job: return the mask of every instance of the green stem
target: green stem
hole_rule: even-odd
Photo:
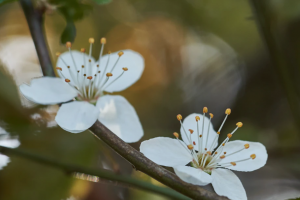
[[[24,150],[18,149],[14,149],[2,146],[0,146],[0,153],[7,155],[14,155],[29,159],[40,163],[60,169],[64,171],[68,174],[72,174],[76,172],[83,173],[89,175],[97,176],[102,179],[120,182],[143,190],[153,192],[158,194],[163,195],[172,199],[186,200],[190,199],[168,188],[161,187],[133,178],[129,176],[116,174],[110,171],[101,169],[92,169],[66,163],[60,162],[56,160],[32,153]]]
[[[289,104],[291,111],[296,122],[296,124],[300,129],[300,124],[297,122],[300,122],[300,99],[297,93],[297,86],[293,82],[291,75],[291,73],[289,69],[293,67],[290,63],[286,55],[285,57],[286,52],[282,46],[280,41],[280,37],[278,31],[275,26],[276,24],[276,17],[272,14],[268,8],[267,1],[261,0],[250,0],[258,27],[260,29],[261,35],[263,39],[266,44],[267,50],[269,51],[271,60],[273,63],[285,91]]]
[[[55,77],[55,75],[49,54],[47,43],[44,36],[43,21],[43,16],[45,9],[45,8],[34,9],[31,0],[21,0],[19,1],[24,12],[34,43],[42,70],[44,76],[50,76]]]

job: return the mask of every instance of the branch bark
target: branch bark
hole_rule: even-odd
[[[194,199],[209,200],[213,199],[218,200],[224,200],[228,198],[224,197],[221,197],[214,193],[204,189],[198,186],[187,183],[183,181],[174,174],[162,167],[153,162],[147,158],[141,153],[122,140],[101,123],[102,122],[97,121],[90,129],[92,133],[106,143],[110,147],[114,149],[114,150],[133,165],[135,169],[140,171],[148,175],[162,183],[185,195]]]
[[[137,179],[125,175],[115,174],[110,171],[102,169],[92,169],[79,166],[66,163],[60,162],[56,160],[39,155],[26,151],[19,149],[14,149],[2,146],[0,146],[0,153],[7,155],[14,155],[19,156],[50,166],[60,169],[64,171],[68,174],[72,174],[77,172],[82,173],[89,175],[97,176],[102,179],[113,181],[117,181],[119,183],[125,183],[121,185],[128,185],[144,190],[160,194],[173,199],[184,200],[188,200],[189,198],[178,193],[171,189],[162,187],[156,186],[147,182],[141,181]]]
[[[51,60],[47,44],[45,37],[43,26],[43,16],[45,9],[45,8],[34,9],[31,0],[20,0],[20,3],[24,12],[30,31],[31,35],[33,39],[34,43],[37,53],[42,70],[44,76],[50,76],[55,77],[55,74],[53,69]]]

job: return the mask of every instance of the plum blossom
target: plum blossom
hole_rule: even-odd
[[[222,128],[227,118],[231,113],[230,108],[225,111],[226,116],[217,132],[215,131],[211,122],[214,114],[209,113],[209,119],[206,115],[208,110],[205,106],[202,114],[191,114],[182,121],[182,115],[177,115],[177,119],[181,122],[181,129],[180,131],[183,142],[179,138],[179,134],[174,132],[175,139],[164,137],[159,137],[148,140],[141,143],[140,150],[145,156],[160,165],[174,168],[175,173],[184,181],[196,185],[204,186],[211,183],[215,191],[218,195],[225,196],[234,200],[245,200],[247,197],[244,187],[239,179],[231,170],[248,172],[256,170],[264,166],[268,157],[265,146],[260,143],[254,142],[237,140],[229,142],[230,139],[237,130],[243,126],[242,122],[238,122],[235,129],[227,135],[226,139],[217,147],[219,136]]]
[[[125,98],[119,95],[109,95],[106,93],[118,92],[127,88],[136,82],[141,76],[144,69],[144,58],[138,53],[131,50],[125,50],[114,53],[109,53],[103,56],[103,50],[107,39],[101,38],[100,43],[102,44],[98,62],[92,56],[92,51],[94,39],[90,38],[89,54],[86,54],[84,47],[79,51],[71,50],[72,43],[68,42],[65,44],[69,51],[62,54],[57,53],[58,59],[56,67],[57,72],[60,77],[44,77],[32,79],[30,85],[24,84],[20,86],[20,90],[26,98],[38,104],[47,105],[51,105],[63,103],[57,113],[55,120],[61,128],[72,133],[79,133],[88,129],[98,120],[106,126],[118,136],[126,142],[137,142],[143,135],[143,130],[135,109],[132,106]]]
[[[1,126],[0,128],[0,146],[2,146],[12,148],[17,148],[20,144],[19,140],[15,137],[11,137],[8,132],[6,132]],[[10,161],[9,157],[5,155],[1,154],[0,155],[0,170],[7,165]]]

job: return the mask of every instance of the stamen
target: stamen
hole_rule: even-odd
[[[193,148],[194,148],[192,144],[188,144],[190,145],[187,145],[188,149],[193,150]]]
[[[110,59],[111,52],[109,50],[108,54],[109,54],[107,62],[105,68],[101,77],[101,80],[100,78],[97,84],[99,86],[104,77],[104,76],[106,72],[106,70],[108,66]]]
[[[232,137],[232,134],[228,133],[227,136],[229,139]]]
[[[179,134],[176,132],[174,132],[173,135],[177,138],[179,138]]]
[[[225,155],[223,155],[219,157],[221,158],[219,159],[224,159],[225,157]]]
[[[213,114],[211,113],[209,113],[210,117],[209,122],[207,133],[206,139],[205,150],[207,149],[207,145],[210,132],[208,131],[210,131],[211,119],[213,118]]]
[[[66,46],[68,49],[72,59],[73,63],[75,67],[76,71],[78,71],[78,69],[75,61],[71,50],[71,45],[72,47],[71,42],[67,42],[66,45]]]
[[[246,144],[244,145],[245,149],[247,149],[251,146],[248,144]]]
[[[191,134],[193,134],[194,131],[192,129],[188,129]]]
[[[253,159],[257,158],[256,157],[256,156],[257,155],[253,154],[249,156]]]
[[[111,82],[104,88],[102,89],[104,90],[117,80],[124,74],[124,72],[128,70],[129,69],[125,68],[126,69],[125,71],[123,67],[123,72],[115,79]]]
[[[203,110],[203,117],[202,130],[201,135],[203,135],[204,129],[204,123],[205,117],[205,113],[209,112],[208,111],[207,107],[204,107]],[[204,145],[203,146],[203,141],[201,138],[201,149],[199,149],[200,153],[202,153],[202,149]]]
[[[233,164],[231,165],[236,166],[236,163],[234,162],[230,162],[230,164]]]
[[[194,147],[196,144],[194,140],[193,143]]]
[[[177,118],[180,122],[182,119],[182,115],[178,114],[177,117]]]
[[[56,67],[56,69],[62,71],[62,68],[58,67]]]
[[[200,121],[200,117],[198,116],[196,116],[195,119],[197,123],[197,136],[199,136],[198,139],[198,151],[201,152],[200,139],[202,136],[201,134],[200,136],[199,130],[199,126],[198,121]]]
[[[70,79],[65,79],[65,82],[69,83],[70,81]]]
[[[111,70],[111,74],[112,73],[118,62],[120,58],[124,53],[121,51],[118,53],[119,56],[117,60]]]

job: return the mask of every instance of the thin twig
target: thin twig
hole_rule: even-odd
[[[46,9],[41,7],[38,9],[34,9],[31,0],[20,0],[20,3],[24,12],[34,43],[37,53],[42,70],[44,76],[50,76],[55,77],[55,74],[52,65],[50,55],[48,49],[47,43],[45,39],[45,36],[43,26],[43,15],[45,10]]]
[[[18,149],[14,149],[2,146],[0,146],[0,153],[7,155],[14,155],[29,159],[50,166],[60,169],[64,171],[68,174],[78,173],[83,173],[89,175],[97,176],[102,179],[124,183],[121,185],[127,185],[144,190],[152,192],[166,196],[173,199],[188,200],[189,198],[182,195],[168,188],[162,187],[157,186],[125,175],[115,174],[109,170],[99,169],[92,169],[66,163],[60,162],[56,160],[32,153],[24,150]]]
[[[122,140],[101,123],[98,120],[90,129],[97,137],[104,141],[107,145],[115,150],[119,154],[128,161],[138,170],[148,175],[162,183],[179,192],[194,199],[213,199],[224,200],[228,198],[224,197],[221,197],[214,193],[204,189],[198,186],[187,183],[178,178],[175,174],[156,164],[147,158],[141,153]]]

